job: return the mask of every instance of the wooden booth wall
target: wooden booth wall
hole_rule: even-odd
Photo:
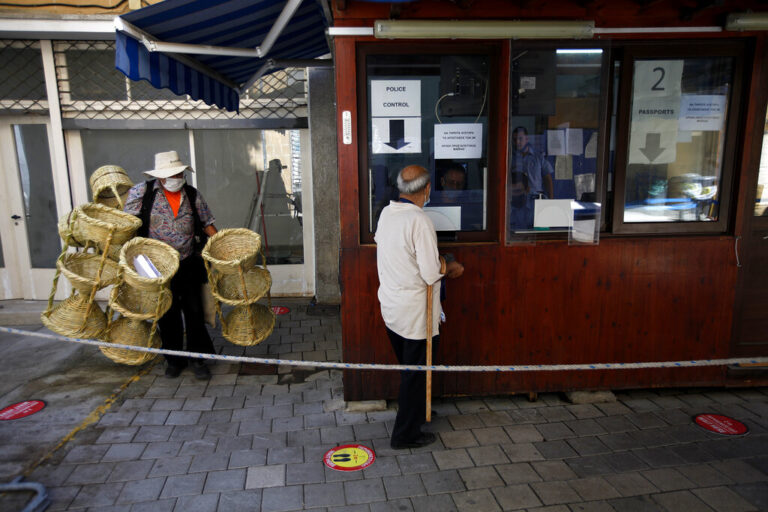
[[[441,245],[441,251],[451,251],[467,270],[461,278],[447,282],[447,299],[443,304],[448,320],[441,328],[441,342],[435,356],[435,364],[460,365],[505,365],[626,362],[729,358],[738,268],[733,246],[740,227],[736,225],[729,236],[602,237],[598,246],[569,246],[567,240],[543,241],[531,246],[504,246],[501,221],[497,242]],[[352,144],[338,143],[341,220],[340,276],[342,292],[343,361],[396,364],[381,318],[377,296],[376,246],[360,243],[358,124],[367,120],[357,118],[356,42],[372,42],[373,38],[340,37],[335,39],[337,110],[352,112]],[[724,384],[726,370],[720,366],[697,368],[566,372],[434,373],[433,395],[473,395],[582,389],[603,389]],[[655,11],[641,5],[648,2],[616,2],[644,15],[627,17],[628,11],[610,11],[603,16],[564,2],[553,3],[572,6],[560,10],[554,18],[583,17],[603,26],[713,25],[721,23],[722,10],[712,9],[681,22],[681,9],[668,2],[654,2]],[[400,377],[393,371],[345,371],[345,400],[395,398]],[[389,17],[389,5],[337,1],[333,5],[336,26],[371,26],[372,19]],[[502,5],[496,1],[476,2],[477,10],[462,11],[455,2],[424,1],[398,8],[415,13],[412,17],[439,17],[428,6],[439,6],[444,17],[481,17],[485,7]],[[507,118],[497,115],[496,161],[506,169]],[[747,76],[745,95],[751,98],[766,80]],[[757,137],[743,138],[736,152],[754,153]],[[739,201],[748,199],[743,183],[735,184]],[[519,7],[509,7],[495,14],[516,11],[510,17],[523,18]],[[495,202],[503,205],[503,187],[497,187]],[[745,100],[745,111],[760,106]],[[746,164],[741,162],[736,173],[746,173]],[[507,98],[506,84],[498,95]],[[342,133],[340,113],[338,131]]]

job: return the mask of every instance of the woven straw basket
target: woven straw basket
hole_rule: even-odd
[[[139,320],[127,318],[120,318],[112,323],[105,337],[105,341],[113,343],[142,347],[161,348],[161,340],[156,332],[150,340],[149,334],[151,330],[150,323]],[[158,354],[108,347],[98,347],[103,354],[116,363],[130,365],[142,365],[155,358]]]
[[[239,274],[222,274],[216,273],[213,279],[212,292],[215,298],[221,302],[229,305],[236,306],[248,304],[255,302],[267,294],[270,289],[272,282],[270,272],[257,266],[242,275],[245,283],[246,295],[242,290],[242,282]]]
[[[50,330],[64,336],[95,339],[101,336],[108,322],[104,313],[96,303],[89,304],[87,298],[81,295],[74,294],[55,306],[49,315],[42,313],[41,318],[44,325]],[[84,326],[83,322],[90,305],[90,312]]]
[[[222,334],[229,341],[235,344],[243,346],[250,346],[258,344],[265,339],[272,333],[275,322],[275,316],[271,309],[265,306],[257,304],[253,304],[249,306],[237,306],[226,316],[222,322]]]
[[[148,291],[137,289],[125,283],[122,283],[113,289],[109,304],[112,309],[125,317],[138,320],[150,320],[162,317],[168,310],[172,303],[172,295],[169,289],[163,287],[158,291]]]
[[[153,239],[137,237],[124,244],[120,253],[119,265],[123,270],[123,279],[128,285],[140,290],[151,292],[159,292],[178,271],[180,254],[176,250],[166,243]],[[160,278],[149,278],[140,276],[134,268],[133,261],[137,255],[143,255],[149,258],[161,274]]]
[[[259,234],[244,228],[232,228],[230,229],[223,229],[209,238],[202,252],[203,258],[217,271],[223,274],[230,274],[237,273],[241,270],[246,271],[251,269],[256,262],[261,246],[261,238]]]
[[[56,263],[58,269],[70,282],[75,289],[84,295],[88,296],[94,287],[98,290],[118,282],[118,267],[116,263],[109,259],[105,258],[104,263],[99,280],[96,279],[101,263],[102,256],[98,254],[81,252],[77,253],[65,253]]]
[[[74,213],[74,210],[73,210],[59,218],[57,226],[60,236],[67,246],[74,247],[79,247],[84,245],[84,241],[82,241],[75,239],[72,229],[71,221]]]
[[[75,239],[81,241],[94,241],[102,250],[105,246],[112,232],[111,245],[118,245],[123,244],[134,236],[141,224],[141,220],[137,217],[103,205],[94,203],[88,203],[75,208],[72,219],[72,233]]]
[[[124,169],[115,165],[106,165],[96,169],[89,179],[90,188],[95,202],[109,207],[123,209],[129,191],[134,185]]]

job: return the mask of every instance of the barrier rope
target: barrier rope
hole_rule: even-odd
[[[169,355],[233,362],[257,363],[261,364],[326,368],[333,369],[385,370],[462,372],[510,372],[594,370],[612,370],[720,366],[740,364],[761,364],[768,363],[768,357],[691,360],[652,362],[612,363],[517,365],[460,365],[456,366],[442,365],[410,365],[311,361],[210,354],[141,347],[80,338],[71,338],[54,334],[35,332],[0,326],[0,332],[57,340],[102,347],[107,347]]]

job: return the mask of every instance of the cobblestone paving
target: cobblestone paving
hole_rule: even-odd
[[[50,510],[227,512],[238,511],[465,511],[532,510],[549,512],[592,511],[742,512],[768,509],[768,388],[617,391],[617,402],[582,405],[569,404],[558,394],[543,394],[533,403],[522,396],[446,399],[435,402],[436,416],[429,429],[439,434],[435,445],[415,450],[391,450],[388,442],[396,411],[345,413],[340,372],[282,368],[268,375],[269,368],[216,364],[210,382],[200,383],[186,370],[178,380],[164,379],[160,365],[129,388],[95,426],[89,427],[29,477],[47,486],[53,500]],[[263,344],[245,349],[217,340],[217,347],[229,354],[278,354],[283,358],[337,360],[340,356],[340,328],[338,314],[313,316],[311,306],[301,306],[279,319],[273,336]],[[325,467],[321,459],[328,448],[347,443],[362,443],[376,451],[376,463],[359,472],[338,472]],[[704,412],[725,414],[746,423],[751,433],[733,439],[709,433],[692,424],[692,415]]]

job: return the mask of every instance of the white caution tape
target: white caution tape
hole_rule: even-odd
[[[15,334],[103,347],[122,349],[159,354],[233,362],[258,363],[262,364],[342,369],[388,370],[459,372],[506,372],[604,370],[642,369],[651,368],[672,368],[718,366],[745,364],[759,364],[768,363],[768,357],[691,360],[655,362],[614,363],[530,365],[495,365],[490,366],[462,365],[457,366],[439,365],[395,365],[380,364],[293,360],[209,354],[142,347],[78,338],[72,338],[59,335],[29,331],[5,327],[0,327],[0,331]]]

